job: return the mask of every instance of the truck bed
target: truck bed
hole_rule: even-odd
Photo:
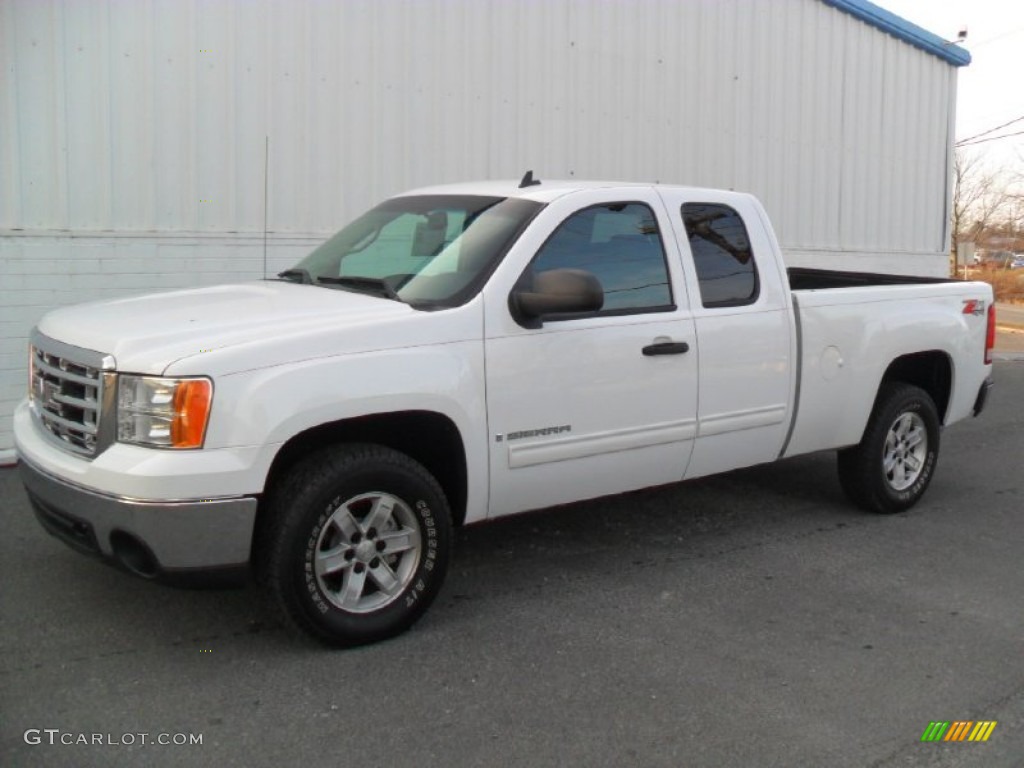
[[[808,268],[788,268],[787,272],[791,290],[795,291],[893,285],[932,284],[961,282],[955,279],[858,272],[838,271]]]
[[[909,355],[938,356],[940,368],[923,376],[958,377],[957,386],[952,387],[949,401],[937,403],[941,424],[951,423],[969,416],[988,370],[981,362],[986,342],[987,324],[984,312],[964,312],[967,302],[987,307],[992,291],[987,284],[950,279],[796,268],[788,269],[795,312],[799,382],[797,389],[797,413],[786,456],[858,444],[881,382],[891,362]]]

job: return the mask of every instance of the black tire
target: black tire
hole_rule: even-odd
[[[266,524],[259,553],[261,577],[286,615],[301,629],[328,644],[345,647],[380,641],[405,631],[426,611],[441,587],[448,565],[452,538],[450,509],[441,487],[425,468],[402,453],[376,445],[338,445],[314,454],[297,464],[269,495]]]
[[[876,513],[897,513],[910,508],[923,496],[933,476],[939,452],[940,425],[936,407],[928,393],[916,386],[895,382],[884,384],[881,388],[861,442],[857,445],[839,451],[837,465],[841,486],[848,497],[859,506]],[[919,442],[912,444],[919,434],[925,445]]]

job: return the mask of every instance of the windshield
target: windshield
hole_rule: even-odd
[[[281,273],[281,277],[332,287],[369,293],[399,300],[420,308],[450,307],[463,303],[476,294],[515,238],[542,206],[538,203],[521,199],[468,195],[425,195],[400,197],[388,200],[355,220],[312,252],[292,269]]]

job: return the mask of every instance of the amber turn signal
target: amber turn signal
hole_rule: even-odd
[[[176,448],[197,448],[202,447],[212,399],[212,383],[206,379],[191,379],[181,381],[176,388],[173,404],[174,416],[171,425],[171,444]]]

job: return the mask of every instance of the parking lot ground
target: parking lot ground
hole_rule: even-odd
[[[997,305],[996,312],[997,320],[998,324],[1006,327],[1024,330],[1024,305],[1001,303]]]
[[[1024,325],[1020,328],[1000,327],[997,331],[994,350],[996,360],[1024,360]]]
[[[937,476],[923,502],[902,516],[872,516],[849,506],[838,489],[832,454],[810,456],[697,481],[514,518],[460,531],[452,572],[435,606],[411,632],[389,642],[350,651],[329,651],[287,630],[265,608],[256,590],[181,591],[146,583],[80,556],[46,535],[32,517],[14,470],[0,470],[0,617],[0,764],[7,766],[481,766],[951,766],[1018,767],[1024,752],[1024,363],[999,363],[989,411],[945,431]],[[921,743],[930,721],[993,720],[998,723],[986,743]],[[201,734],[202,745],[142,745],[139,734]],[[60,744],[96,734],[116,744]]]

